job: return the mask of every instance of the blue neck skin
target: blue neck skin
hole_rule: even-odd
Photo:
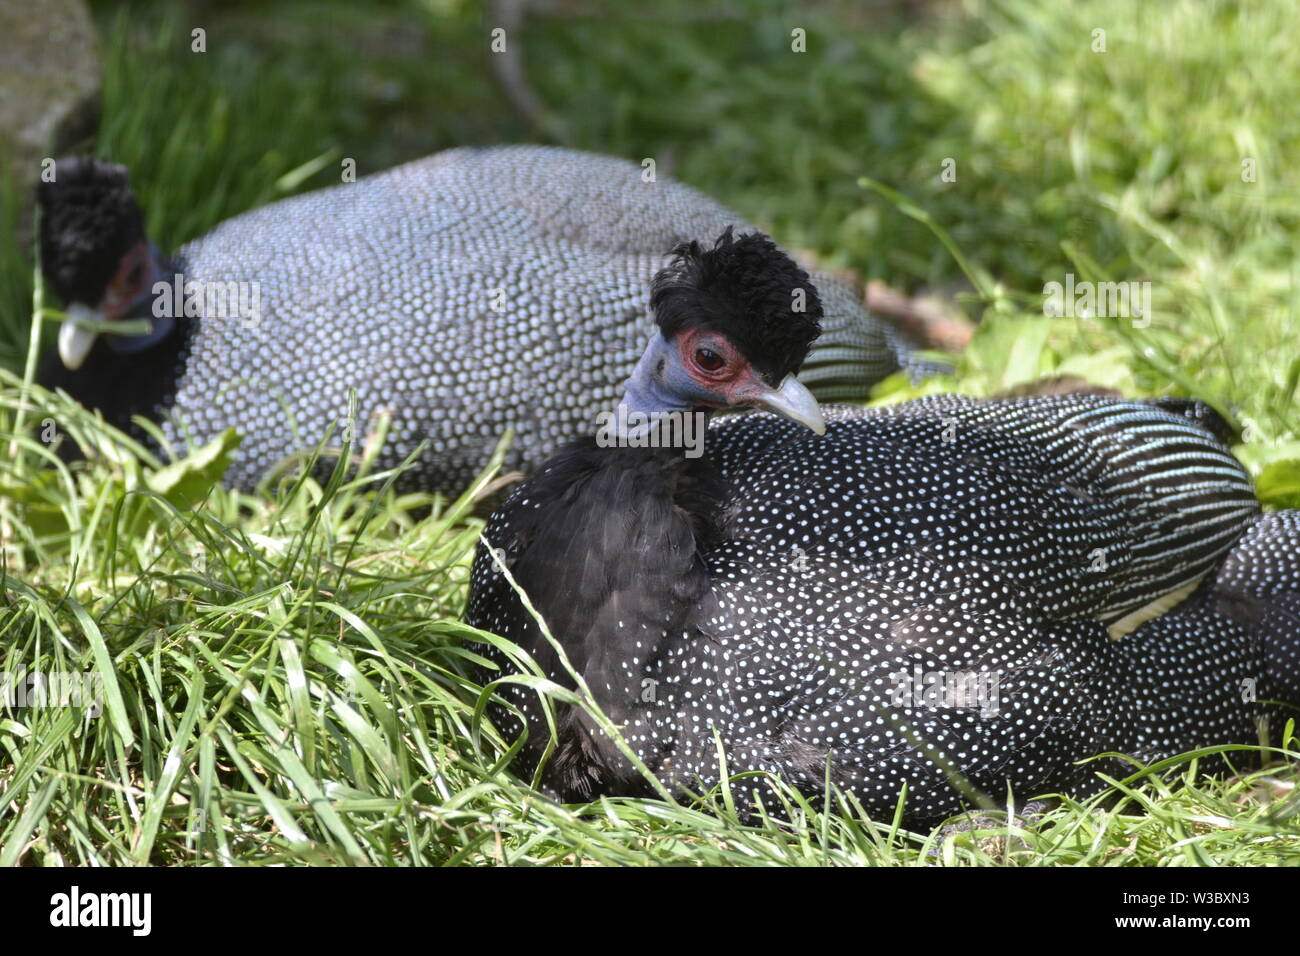
[[[626,384],[622,403],[629,413],[638,412],[647,416],[666,412],[689,413],[701,409],[710,398],[682,367],[675,345],[656,330]],[[642,427],[632,427],[632,431],[643,431]],[[620,423],[620,435],[625,431]]]
[[[671,411],[693,411],[709,398],[682,368],[675,344],[655,332],[633,371],[625,383],[625,391],[622,403],[630,410],[648,414]]]
[[[165,281],[166,263],[157,246],[151,240],[149,244],[148,273],[141,295],[131,302],[122,317],[129,319],[147,318],[151,324],[151,331],[144,335],[109,334],[104,337],[109,347],[120,354],[131,354],[141,352],[158,344],[171,334],[175,326],[175,318],[168,309],[163,315],[157,315],[153,306],[158,297],[153,290],[158,281]],[[171,303],[170,286],[161,294]]]

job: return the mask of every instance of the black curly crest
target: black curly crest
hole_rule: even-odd
[[[39,183],[36,198],[41,209],[40,248],[43,275],[57,296],[65,303],[98,304],[125,254],[144,237],[143,216],[129,183],[127,168],[99,160],[76,157],[57,160],[54,166],[55,181]]]
[[[811,345],[821,332],[822,302],[808,275],[768,237],[758,232],[736,237],[729,226],[709,250],[696,241],[680,243],[673,251],[674,260],[654,278],[650,303],[663,335],[670,337],[686,327],[704,327],[723,333],[736,345],[758,372],[774,384],[800,369]]]

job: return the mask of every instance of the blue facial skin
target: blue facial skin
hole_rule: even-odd
[[[649,414],[655,412],[684,412],[725,402],[725,396],[718,392],[707,389],[692,378],[682,364],[676,344],[656,331],[627,382],[623,402],[629,410]]]
[[[105,339],[109,347],[119,354],[134,354],[157,345],[171,333],[175,325],[175,317],[168,313],[161,316],[156,315],[153,307],[158,296],[153,290],[159,281],[166,281],[166,262],[157,246],[149,242],[149,262],[150,274],[143,285],[141,294],[130,303],[122,315],[123,319],[147,319],[152,327],[146,335],[108,334]],[[161,294],[171,300],[171,285]]]

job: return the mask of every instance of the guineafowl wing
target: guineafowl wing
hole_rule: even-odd
[[[1049,621],[1090,617],[1111,624],[1200,579],[1228,549],[1259,511],[1249,478],[1224,445],[1188,417],[1144,403],[1083,396],[996,400],[943,396],[880,409],[842,408],[829,410],[827,436],[815,440],[794,425],[761,413],[717,422],[707,445],[732,485],[733,535],[761,540],[792,553],[833,554],[850,561],[875,562],[910,552],[939,564],[973,557],[999,569]]]

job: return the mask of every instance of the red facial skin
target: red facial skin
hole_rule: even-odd
[[[152,278],[152,267],[149,246],[142,239],[124,255],[114,276],[109,282],[99,308],[106,319],[115,319],[122,317],[133,302],[138,299]]]
[[[719,401],[707,403],[708,407],[722,408],[748,404],[773,390],[761,380],[747,360],[726,337],[718,333],[697,329],[690,329],[681,333],[676,339],[682,366],[696,383],[705,389],[719,395]],[[714,368],[706,367],[714,362],[702,350],[721,359],[721,364]]]

